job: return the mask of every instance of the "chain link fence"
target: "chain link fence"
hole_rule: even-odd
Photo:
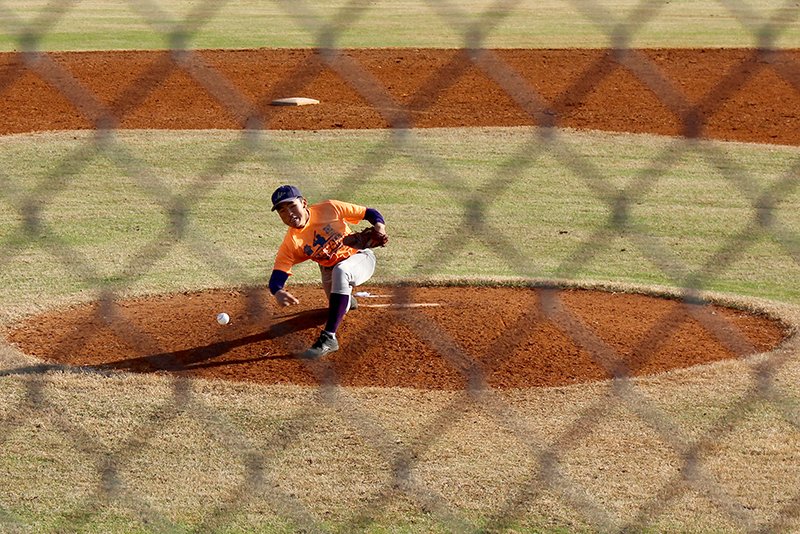
[[[584,407],[564,431],[547,439],[535,439],[502,394],[487,387],[480,369],[472,365],[465,394],[446,404],[420,432],[414,444],[398,444],[384,422],[328,375],[319,375],[318,401],[332,408],[380,454],[391,471],[385,485],[368,497],[343,528],[317,516],[298,497],[277,487],[270,473],[283,456],[276,453],[316,432],[311,407],[278,425],[267,442],[256,447],[244,431],[196,393],[191,380],[170,380],[170,392],[126,442],[111,449],[97,441],[91,430],[76,424],[53,391],[51,371],[87,373],[49,364],[7,368],[0,372],[0,388],[13,377],[25,379],[16,403],[0,413],[0,445],[35,416],[58,428],[67,448],[79,451],[94,467],[94,489],[56,525],[31,528],[9,510],[0,509],[0,529],[7,531],[85,531],[111,506],[131,515],[143,531],[174,531],[180,528],[126,483],[119,473],[151,438],[190,412],[239,468],[237,482],[202,515],[194,531],[237,531],[234,520],[252,494],[265,494],[288,531],[370,530],[371,519],[400,499],[412,500],[443,532],[512,531],[525,520],[532,501],[544,492],[556,495],[582,520],[581,530],[640,531],[688,492],[705,494],[725,523],[747,531],[780,531],[799,528],[800,490],[794,490],[773,519],[762,522],[710,472],[702,458],[723,435],[731,434],[756,407],[769,406],[780,414],[790,436],[800,430],[796,397],[775,379],[792,354],[752,365],[750,389],[700,433],[691,432],[632,381],[616,350],[602,341],[562,304],[557,289],[544,289],[541,310],[559,324],[611,374],[610,395]],[[685,310],[723,343],[737,350],[748,349],[748,342],[733,326],[706,307],[700,293],[757,238],[768,235],[796,264],[800,264],[799,236],[770,215],[786,195],[798,189],[799,158],[792,172],[765,190],[721,149],[697,145],[706,118],[646,55],[630,46],[639,30],[657,17],[667,2],[643,1],[622,15],[598,2],[572,1],[575,11],[606,34],[613,59],[655,93],[665,106],[679,114],[684,138],[675,140],[648,169],[622,190],[572,144],[562,142],[559,112],[484,43],[497,25],[513,16],[520,2],[498,0],[476,15],[453,2],[428,1],[430,13],[462,37],[463,51],[471,64],[495,82],[536,123],[523,150],[493,172],[486,186],[476,191],[414,134],[411,114],[354,59],[337,48],[338,38],[373,7],[374,2],[349,2],[328,19],[310,1],[275,2],[296,24],[315,39],[319,59],[373,107],[391,127],[386,136],[357,166],[359,177],[341,182],[336,189],[343,198],[356,198],[389,158],[403,153],[463,207],[463,220],[447,234],[436,236],[429,250],[446,251],[420,262],[419,276],[432,276],[451,259],[453,238],[467,236],[504,257],[509,270],[525,278],[531,261],[486,214],[498,196],[524,179],[524,172],[546,154],[580,178],[609,212],[608,222],[556,269],[560,279],[573,279],[619,233],[625,231],[645,257],[680,288]],[[58,259],[63,269],[92,287],[104,287],[99,297],[104,313],[114,315],[117,299],[180,243],[221,279],[241,280],[248,277],[239,262],[187,230],[193,207],[204,201],[232,168],[271,141],[259,108],[188,45],[196,32],[226,9],[226,2],[196,1],[184,20],[174,22],[157,2],[137,0],[125,4],[171,45],[170,66],[193,79],[245,126],[190,186],[178,194],[160,180],[157,172],[117,135],[118,118],[37,45],[78,2],[51,2],[34,21],[23,20],[6,2],[0,2],[0,31],[16,36],[24,64],[64,96],[94,127],[94,137],[79,144],[29,193],[15,189],[13,177],[0,172],[0,194],[19,214],[21,225],[2,245],[1,269],[33,242]],[[80,177],[83,166],[99,155],[111,161],[115,171],[134,181],[165,215],[166,224],[149,243],[128,258],[115,285],[107,285],[89,257],[53,232],[42,212],[71,183],[63,176]],[[637,230],[631,207],[689,151],[700,153],[710,167],[719,169],[752,207],[752,220],[696,272],[657,240]],[[420,457],[474,405],[524,446],[532,468],[486,518],[477,522],[419,479]],[[620,408],[635,415],[677,459],[679,470],[644,501],[633,520],[623,520],[564,469],[564,459],[614,411]],[[800,8],[792,1],[765,17],[744,1],[720,0],[719,5],[752,35],[755,57],[770,66],[775,41],[786,32],[796,31]],[[471,358],[446,334],[410,310],[405,324],[456,368]],[[302,174],[290,156],[273,146],[274,166],[317,198],[325,188]],[[745,84],[748,75],[734,72],[706,95],[705,103],[723,103],[733,88]],[[775,67],[775,74],[800,93],[800,64]],[[140,331],[119,332],[138,346],[158,348],[158,342]],[[151,92],[150,80],[128,90],[133,105]],[[15,75],[0,74],[0,94],[16,82]],[[602,82],[602,73],[586,74],[588,86]],[[294,78],[279,82],[287,88],[303,85]],[[249,305],[256,310],[269,305],[254,297]],[[396,299],[411,299],[400,287]]]

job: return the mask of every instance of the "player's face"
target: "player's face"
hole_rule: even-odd
[[[308,220],[307,202],[305,198],[300,198],[280,204],[276,211],[277,211],[283,223],[290,227],[297,228],[301,228],[305,226]]]

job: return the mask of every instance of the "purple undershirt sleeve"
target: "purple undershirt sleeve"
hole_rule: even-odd
[[[376,209],[372,208],[367,208],[364,218],[366,220],[371,224],[374,225],[377,223],[381,223],[386,224],[382,216]]]
[[[272,271],[272,273],[269,282],[269,290],[273,295],[279,291],[284,287],[287,280],[289,276],[286,272],[276,269]]]

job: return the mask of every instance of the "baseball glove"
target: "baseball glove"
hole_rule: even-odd
[[[384,233],[379,233],[375,227],[368,227],[363,230],[346,235],[341,242],[346,245],[358,249],[362,249],[380,247],[384,247],[388,242],[388,236]]]

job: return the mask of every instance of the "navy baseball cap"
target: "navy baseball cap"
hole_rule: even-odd
[[[273,206],[270,211],[276,210],[280,204],[289,201],[302,197],[300,190],[296,187],[292,185],[282,185],[275,190],[272,195],[272,200]]]

